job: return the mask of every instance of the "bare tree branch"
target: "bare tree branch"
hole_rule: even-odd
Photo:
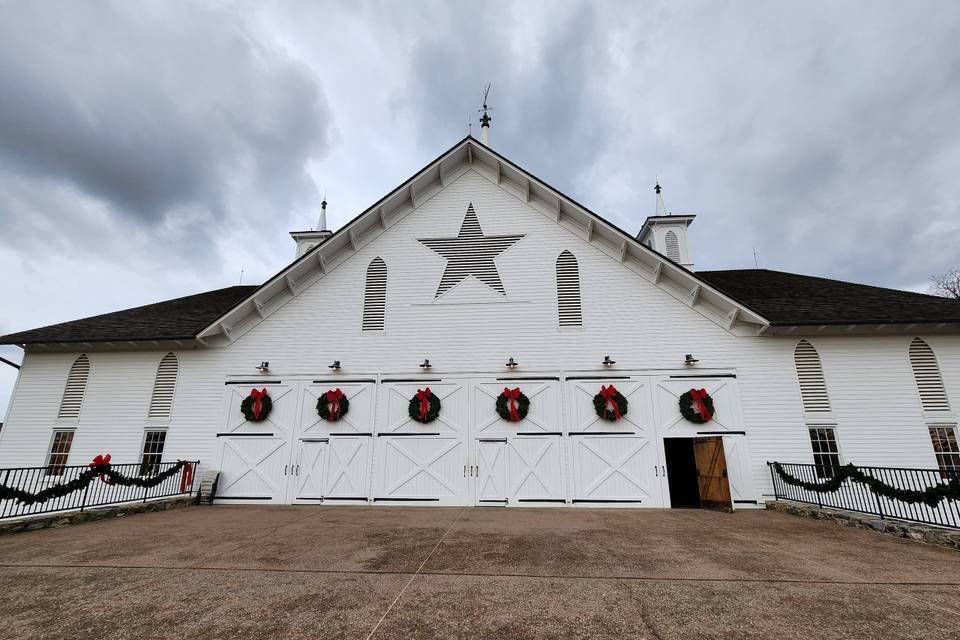
[[[936,275],[930,277],[931,284],[929,292],[934,295],[956,299],[960,300],[960,269],[953,269],[945,273]]]

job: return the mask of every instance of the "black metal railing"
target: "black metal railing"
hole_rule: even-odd
[[[14,498],[0,500],[0,519],[82,509],[191,494],[195,485],[195,475],[200,461],[187,462],[178,472],[150,487],[126,486],[116,483],[110,483],[108,478],[95,477],[85,486],[70,493],[41,502],[27,503]],[[65,484],[75,480],[85,472],[90,471],[90,465],[64,466],[54,465],[38,467],[0,468],[0,485],[34,494],[55,485]],[[145,466],[140,463],[120,464],[109,464],[111,470],[124,476],[147,480],[175,467],[180,462],[164,462]]]
[[[882,518],[889,518],[948,527],[960,528],[960,502],[944,498],[936,507],[920,502],[914,503],[879,495],[866,484],[847,478],[833,492],[820,492],[787,483],[773,467],[778,464],[785,474],[806,483],[822,484],[846,467],[825,465],[782,463],[768,463],[776,499],[798,502],[876,515]],[[901,490],[920,491],[943,485],[953,479],[950,474],[937,469],[856,466],[857,470],[890,486]]]

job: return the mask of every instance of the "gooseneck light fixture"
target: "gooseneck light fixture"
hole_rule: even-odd
[[[255,368],[261,373],[267,373],[269,370],[269,362],[266,361],[262,361],[259,366]]]
[[[694,358],[693,354],[685,354],[685,357],[684,364],[688,366],[692,366],[696,364],[699,360],[695,358]]]
[[[429,360],[430,359],[425,358],[423,362],[419,366],[421,369],[426,370],[430,369],[432,366]]]
[[[341,365],[339,360],[335,360],[332,364],[328,365],[329,368],[334,371],[337,371],[341,369]]]
[[[510,357],[504,366],[512,370],[518,366],[519,366],[519,363],[515,361],[513,357]]]
[[[610,367],[617,363],[615,362],[617,361],[612,360],[609,355],[605,355],[602,365],[606,367]]]

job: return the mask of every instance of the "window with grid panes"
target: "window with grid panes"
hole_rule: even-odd
[[[145,435],[140,471],[140,475],[155,475],[159,470],[165,442],[166,431],[160,430],[158,431],[148,431]]]
[[[960,448],[957,438],[956,427],[949,425],[943,426],[932,426],[928,428],[940,472],[946,476],[953,477],[960,472]]]
[[[51,476],[59,476],[63,475],[64,471],[72,444],[74,433],[73,431],[55,431],[47,464],[46,475]]]
[[[833,476],[835,468],[840,466],[840,460],[838,447],[835,435],[835,429],[831,427],[818,426],[809,428],[811,443],[813,452],[816,475],[820,478],[828,478]]]

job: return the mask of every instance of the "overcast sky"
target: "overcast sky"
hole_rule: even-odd
[[[0,334],[236,284],[261,282],[294,257],[288,231],[314,226],[324,190],[335,230],[466,134],[487,82],[492,82],[492,147],[625,229],[636,230],[654,207],[652,185],[659,174],[668,211],[698,214],[690,239],[697,269],[752,267],[754,248],[761,267],[924,291],[929,275],[959,266],[960,197],[960,4],[948,2],[752,2],[576,3],[388,2],[372,4],[299,2],[0,2]],[[0,364],[0,416],[4,415],[15,371]],[[20,361],[19,348],[2,347],[0,355]]]

